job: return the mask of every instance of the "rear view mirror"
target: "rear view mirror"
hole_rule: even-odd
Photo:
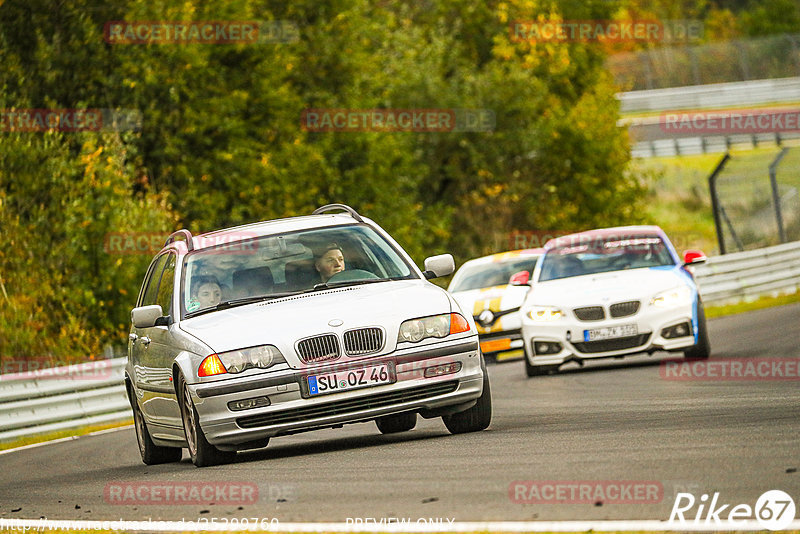
[[[705,255],[702,251],[689,249],[684,252],[684,266],[697,264],[704,263],[707,259]]]
[[[509,280],[509,284],[516,286],[529,285],[530,277],[530,273],[527,271],[519,271],[511,276]]]
[[[425,271],[423,273],[426,279],[430,279],[440,277],[447,276],[453,273],[455,269],[455,265],[453,257],[450,253],[429,257],[424,260]]]
[[[131,312],[131,321],[136,328],[147,328],[155,326],[166,326],[161,319],[163,316],[163,312],[161,306],[156,304],[134,308]]]

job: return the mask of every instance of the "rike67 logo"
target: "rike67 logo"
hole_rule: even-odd
[[[759,527],[770,530],[784,530],[794,521],[796,510],[795,504],[791,496],[780,490],[769,490],[762,494],[752,506],[745,504],[732,505],[721,501],[719,492],[714,492],[710,499],[708,494],[702,494],[698,500],[690,493],[678,492],[668,522],[678,528],[687,527],[707,527],[711,530],[723,528],[730,529]]]

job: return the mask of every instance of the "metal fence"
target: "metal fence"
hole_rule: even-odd
[[[726,154],[708,180],[717,232],[720,253],[758,249],[800,239],[800,147],[785,148],[748,154],[747,157]]]
[[[782,78],[800,75],[800,34],[785,34],[777,36],[736,40],[689,46],[674,46],[654,48],[649,50],[616,54],[608,58],[607,66],[620,86],[630,91],[775,78]]]
[[[0,375],[0,441],[9,441],[22,437],[78,428],[89,425],[125,421],[132,417],[123,382],[125,357],[34,372],[34,376],[24,373]],[[724,304],[765,295],[800,291],[800,241],[767,248],[712,257],[705,264],[694,267],[701,296],[707,306]]]

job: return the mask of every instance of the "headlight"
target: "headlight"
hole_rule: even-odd
[[[458,333],[469,331],[469,325],[466,319],[458,313],[449,313],[440,315],[421,318],[404,321],[400,326],[398,338],[398,342],[417,342],[430,337],[442,338],[448,335]]]
[[[651,299],[650,304],[657,307],[664,308],[672,307],[684,304],[690,304],[692,297],[692,292],[690,288],[686,286],[682,286],[658,294]]]
[[[525,313],[532,321],[543,322],[555,321],[564,317],[564,313],[559,308],[552,306],[534,306]]]
[[[250,368],[255,368],[266,369],[277,363],[285,362],[284,358],[280,351],[275,346],[269,345],[263,345],[245,349],[230,351],[218,354],[219,358],[229,373],[239,373]]]

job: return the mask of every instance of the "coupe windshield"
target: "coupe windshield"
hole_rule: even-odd
[[[454,292],[478,289],[508,284],[510,277],[517,272],[524,271],[532,272],[540,255],[529,255],[522,258],[518,258],[512,261],[484,263],[464,266],[454,279],[449,291]]]
[[[369,227],[360,225],[348,225],[262,237],[245,241],[239,241],[191,253],[186,257],[182,285],[182,301],[184,312],[187,317],[221,308],[337,286],[413,278],[417,277],[408,264],[386,240]]]
[[[620,239],[594,241],[589,244],[582,244],[555,248],[548,251],[543,259],[539,281],[544,281],[628,269],[674,265],[674,261],[662,239],[657,236],[643,236]]]

